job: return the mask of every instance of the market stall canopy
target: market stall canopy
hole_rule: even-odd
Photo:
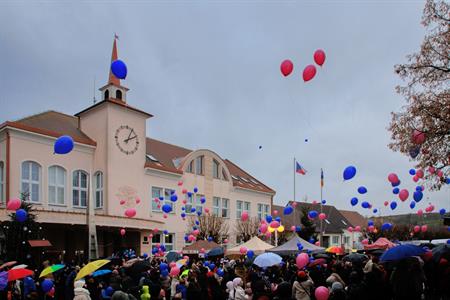
[[[230,249],[226,251],[226,256],[233,255],[241,255],[240,251],[241,247],[245,247],[246,249],[251,250],[257,255],[264,253],[267,250],[273,248],[273,245],[267,243],[258,238],[258,237],[254,236],[253,238],[242,244]]]
[[[202,248],[207,252],[212,249],[215,248],[220,247],[220,245],[212,241],[202,240],[198,240],[192,244],[185,247],[182,249],[183,254],[198,254]]]
[[[303,247],[302,251],[308,251],[306,250],[315,251],[321,251],[325,250],[325,248],[312,244],[296,235],[294,235],[290,240],[283,244],[277,247],[267,250],[268,252],[272,252],[276,253],[280,255],[286,255],[295,254],[299,252],[298,246],[296,246],[300,243]]]
[[[364,249],[366,250],[379,249],[388,249],[396,246],[394,243],[385,238],[381,237],[375,243],[367,245],[364,245]]]
[[[52,244],[47,240],[28,240],[29,245],[32,247],[52,247]]]

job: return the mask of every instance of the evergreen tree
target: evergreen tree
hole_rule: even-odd
[[[302,206],[301,209],[301,220],[300,218],[302,228],[300,232],[298,233],[300,237],[307,241],[311,238],[311,237],[316,238],[316,225],[313,221],[308,218],[308,209],[306,206]]]
[[[26,221],[22,222],[17,221],[15,212],[9,214],[10,220],[4,225],[4,229],[6,238],[6,256],[7,260],[15,260],[19,262],[28,264],[33,261],[31,255],[31,248],[28,242],[28,240],[40,239],[41,232],[39,223],[36,222],[36,217],[32,204],[26,201],[30,198],[28,193],[21,193],[21,199],[22,201],[20,209],[27,211],[27,217]]]

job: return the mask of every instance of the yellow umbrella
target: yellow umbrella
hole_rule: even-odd
[[[63,264],[55,264],[57,265],[53,265],[46,268],[41,272],[39,278],[46,276],[61,269],[65,267],[65,265]]]
[[[97,261],[90,262],[79,271],[75,279],[75,281],[76,281],[92,273],[103,266],[110,262],[110,260],[95,260]]]

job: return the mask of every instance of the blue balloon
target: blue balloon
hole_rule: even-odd
[[[215,265],[214,263],[210,263],[209,268],[211,269],[209,270],[214,270],[216,266]]]
[[[164,230],[163,232],[166,236],[168,234],[168,230]]]
[[[170,213],[172,210],[172,206],[168,204],[164,204],[161,209],[162,209],[162,211],[166,213]]]
[[[164,201],[164,197],[162,196],[160,196],[159,199],[160,201]]]
[[[161,272],[161,276],[163,277],[167,277],[169,275],[169,271],[166,269],[162,271]]]
[[[174,195],[171,195],[170,199],[172,202],[176,202],[178,199],[177,195],[173,194]]]
[[[111,70],[115,77],[119,79],[125,79],[127,75],[127,68],[124,62],[120,60],[116,60],[112,62],[111,66]]]
[[[203,204],[206,202],[206,198],[205,197],[201,197],[200,201],[202,205]]]
[[[397,203],[394,201],[393,200],[390,204],[390,208],[393,210],[395,210],[397,206]]]
[[[292,213],[293,211],[293,207],[291,206],[286,206],[283,211],[284,215],[288,215]]]
[[[423,193],[420,191],[416,191],[415,193],[414,191],[413,197],[416,202],[420,202],[421,201],[423,197]]]
[[[448,184],[450,184],[450,177],[446,177],[445,179],[445,183]]]
[[[281,222],[281,218],[280,217],[276,217],[275,219],[277,222]]]
[[[358,193],[363,194],[367,193],[367,189],[363,186],[362,186],[358,188]]]
[[[365,202],[362,202],[361,206],[364,208],[366,208],[366,209],[370,207],[370,205],[367,201],[363,201]]]
[[[147,252],[146,254],[145,252],[143,255],[143,258],[147,258],[148,256]]]
[[[191,198],[193,194],[192,192],[187,192],[188,197]]]
[[[273,219],[271,215],[267,215],[266,218],[266,222],[268,223],[272,222]]]
[[[18,209],[15,214],[15,217],[18,222],[25,222],[27,219],[27,215],[28,215],[26,211],[23,209]]]
[[[343,179],[345,180],[349,180],[353,178],[356,174],[356,168],[353,166],[349,166],[344,170],[343,175]]]
[[[184,238],[185,242],[188,242],[189,239],[188,236],[185,235]]]
[[[303,250],[304,247],[303,246],[301,243],[297,243],[297,247],[299,251]]]
[[[201,216],[202,212],[201,211],[197,211],[197,215],[200,216]]]
[[[224,275],[224,270],[220,268],[218,268],[216,272],[219,277],[223,277]]]
[[[399,179],[398,182],[391,183],[392,187],[396,187],[400,185],[401,183],[401,182]]]
[[[196,212],[196,208],[194,207],[191,208],[191,213],[192,213]]]
[[[393,189],[393,194],[398,194],[399,192],[399,188],[397,187]]]
[[[164,244],[162,244],[161,246],[160,244],[160,248],[162,251],[166,251],[166,248]]]
[[[53,281],[49,279],[44,279],[41,285],[41,286],[44,293],[48,293],[53,287],[54,285]]]
[[[390,230],[392,228],[392,224],[388,223],[384,223],[381,227],[381,230],[386,231],[386,230]]]
[[[351,199],[351,205],[353,206],[357,205],[358,201],[358,198],[354,197]]]
[[[312,236],[309,240],[310,243],[313,244],[315,243],[314,237],[313,239]]]
[[[208,237],[207,239],[209,242],[213,241],[213,238],[212,237]]]
[[[195,222],[196,225],[199,225],[200,223],[197,219]],[[197,229],[196,227],[194,230]]]
[[[446,243],[450,245],[450,239],[448,239]]]
[[[373,213],[376,214],[378,211],[378,209],[373,209]]]
[[[160,265],[160,271],[167,270],[168,268],[168,264],[163,262],[161,262]]]
[[[186,208],[184,206],[180,208],[183,210],[181,211],[185,211]]]
[[[446,210],[447,209],[443,208],[439,210],[439,214],[442,216],[446,214]]]
[[[422,187],[421,186],[417,186],[416,189],[416,191],[421,192],[422,192]]]
[[[72,138],[72,137],[65,135],[60,137],[55,141],[54,146],[54,153],[57,154],[67,154],[71,152],[73,150],[74,146],[74,142]]]
[[[301,230],[301,226],[297,225],[299,226],[296,226],[296,232],[300,232]]]
[[[411,201],[409,206],[410,206],[411,209],[414,209],[416,205],[416,202],[415,201]]]
[[[247,252],[247,256],[250,260],[251,259],[254,257],[254,251],[252,250],[248,250]]]
[[[205,261],[203,265],[206,267],[209,267],[210,262],[209,261]]]
[[[311,219],[313,219],[317,217],[318,216],[318,212],[314,210],[313,210],[309,212],[308,215]]]
[[[409,172],[410,175],[412,176],[416,174],[416,170],[414,169],[410,169]]]
[[[324,206],[326,204],[326,200],[322,200],[321,202]]]
[[[193,190],[195,194],[196,193],[198,192],[198,188],[196,187],[195,186]]]
[[[368,221],[368,226],[373,226],[374,224],[375,223],[371,220]]]
[[[152,254],[154,254],[158,253],[158,249],[155,247],[153,248],[152,249]]]
[[[170,190],[170,194],[173,195],[175,194],[175,190]]]

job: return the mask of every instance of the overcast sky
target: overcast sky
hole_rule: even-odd
[[[127,103],[155,115],[147,124],[147,136],[192,149],[207,148],[233,161],[276,191],[275,202],[283,205],[293,198],[293,161],[294,155],[308,172],[305,176],[297,175],[297,201],[307,195],[310,201],[320,199],[320,167],[325,171],[324,200],[343,209],[350,209],[350,198],[357,195],[356,188],[363,184],[369,191],[360,201],[366,200],[381,208],[384,202],[395,199],[387,179],[388,172],[397,172],[402,182],[402,186],[413,191],[415,186],[407,172],[414,165],[405,157],[388,149],[390,112],[398,110],[405,102],[393,89],[400,81],[393,71],[394,64],[406,62],[406,55],[418,50],[425,32],[420,22],[424,1],[137,1],[44,1],[36,2],[0,0],[0,121],[12,120],[50,109],[73,114],[92,104],[94,77],[97,88],[106,83],[114,31],[120,36],[119,56],[128,65],[128,78],[122,83],[130,88]],[[303,67],[313,62],[313,52],[320,48],[324,49],[328,59],[311,82],[304,83],[301,77]],[[438,208],[449,208],[450,190],[448,186],[438,193],[427,192],[417,208],[425,208],[430,201]],[[359,173],[352,182],[342,183],[342,170],[348,165],[356,165]],[[293,75],[285,78],[280,75],[279,64],[289,57],[295,64]],[[409,212],[409,201],[400,204],[394,213]],[[366,216],[370,212],[357,205],[358,210]],[[392,213],[387,209],[382,209],[382,213]]]

